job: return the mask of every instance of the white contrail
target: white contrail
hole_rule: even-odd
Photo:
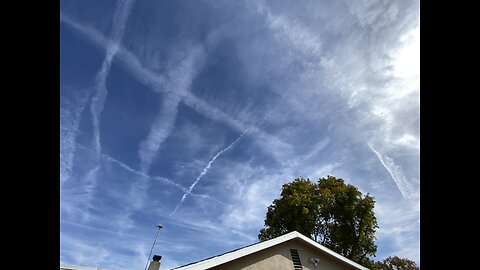
[[[203,64],[203,49],[199,46],[195,46],[188,49],[186,54],[182,53],[178,56],[184,59],[179,60],[178,57],[173,57],[172,62],[177,63],[168,73],[165,86],[161,88],[171,90],[163,95],[161,102],[160,110],[156,118],[153,122],[149,133],[146,139],[140,143],[139,151],[139,155],[141,163],[141,171],[146,173],[150,168],[152,162],[164,142],[170,135],[175,126],[175,122],[178,112],[178,106],[185,95],[189,93],[192,82],[198,72]]]
[[[179,96],[165,95],[163,99],[160,107],[160,111],[153,123],[149,133],[146,139],[140,143],[139,151],[139,155],[141,163],[141,172],[147,173],[153,160],[157,154],[161,145],[168,138],[172,131],[174,127],[176,118],[178,111],[178,106],[180,102]]]
[[[245,134],[247,132],[244,132],[235,140],[227,147],[220,151],[209,161],[207,165],[202,171],[196,179],[189,188],[187,192],[183,194],[183,195],[180,201],[173,211],[169,216],[172,216],[178,209],[184,201],[186,199],[187,195],[189,195],[200,180],[208,171],[211,167],[214,161],[221,155],[232,148]]]
[[[162,74],[158,74],[143,66],[138,58],[120,44],[117,45],[118,50],[115,56],[134,77],[155,92],[165,94],[178,95],[182,97],[183,103],[209,119],[220,122],[231,128],[240,132],[249,129],[255,136],[251,137],[258,146],[273,157],[279,162],[283,161],[282,156],[286,153],[291,153],[292,147],[280,139],[264,131],[253,125],[249,125],[227,114],[218,108],[213,106],[189,92],[183,93],[174,89],[167,87],[169,80]],[[107,48],[109,42],[107,38],[92,27],[81,23],[72,18],[67,15],[60,13],[60,20],[85,36],[87,40],[92,42],[100,48]],[[136,192],[140,192],[148,187],[139,183]],[[149,166],[144,166],[143,171]]]
[[[110,38],[106,44],[106,55],[101,67],[95,79],[95,87],[94,85],[95,92],[90,105],[90,110],[92,118],[94,146],[94,150],[96,151],[97,166],[91,169],[86,180],[85,186],[89,187],[90,193],[95,188],[97,180],[97,174],[99,171],[99,161],[101,152],[100,131],[100,116],[103,110],[105,101],[108,93],[106,85],[106,81],[111,65],[113,58],[117,52],[124,33],[126,21],[130,12],[134,0],[118,0],[117,3],[115,12],[112,19],[113,26]]]
[[[161,146],[170,135],[175,127],[175,123],[178,112],[178,107],[183,97],[189,93],[192,82],[202,65],[203,48],[199,46],[188,47],[187,53],[180,52],[172,57],[171,62],[176,64],[170,69],[166,75],[165,84],[161,89],[168,89],[163,95],[159,113],[153,123],[146,139],[142,141],[139,148],[140,167],[141,173],[148,173],[150,169],[152,162],[157,155]],[[146,199],[147,190],[149,186],[149,182],[144,178],[140,178],[130,191],[130,196],[137,199],[130,209],[126,210],[130,213],[138,209],[142,208]],[[156,84],[153,89],[157,92],[162,92],[156,88],[160,87]]]
[[[122,162],[106,154],[101,154],[100,156],[105,159],[120,166],[129,172],[148,179],[158,180],[167,184],[175,186],[184,192],[187,192],[188,190],[187,188],[167,178],[158,176],[152,176],[150,175],[134,169]],[[77,143],[76,145],[82,148],[91,152],[96,152],[82,145]]]
[[[266,19],[266,24],[274,33],[276,38],[281,40],[290,45],[291,48],[295,48],[302,54],[312,59],[318,59],[321,55],[321,51],[322,41],[320,37],[313,32],[309,31],[308,28],[300,24],[297,20],[293,21],[289,20],[287,16],[277,15],[273,13],[268,5],[263,1],[254,0],[256,1],[246,1],[246,5],[253,7],[257,13]]]
[[[106,154],[100,154],[101,157],[108,161],[116,164],[123,168],[129,172],[137,175],[146,179],[156,180],[167,184],[176,187],[185,193],[189,192],[189,195],[192,196],[215,201],[221,204],[225,204],[225,203],[215,198],[214,198],[207,194],[198,194],[191,191],[185,187],[179,184],[168,178],[159,176],[153,176],[143,172],[134,169],[122,162]],[[95,153],[95,151],[81,144],[77,143],[75,144],[82,149],[86,150],[90,152]]]
[[[196,194],[192,192],[191,193],[190,191],[189,196],[196,197],[197,197],[210,200],[215,201],[215,202],[223,205],[227,205],[228,204],[224,202],[219,200],[214,197],[212,197],[206,194]]]
[[[313,147],[311,151],[307,153],[304,157],[301,158],[302,163],[303,162],[309,159],[316,154],[326,147],[330,142],[331,141],[329,137],[325,137],[315,145]]]
[[[76,144],[75,142],[80,122],[80,117],[86,106],[89,94],[90,94],[90,89],[78,91],[79,97],[75,95],[77,92],[70,89],[65,89],[68,91],[73,91],[74,97],[73,102],[67,99],[65,100],[66,108],[60,106],[60,188],[69,179],[72,173],[73,161],[76,149]]]
[[[100,156],[106,160],[110,162],[114,163],[123,168],[129,172],[145,178],[162,182],[172,186],[176,187],[186,194],[190,190],[168,178],[159,176],[153,176],[134,169],[129,166],[121,161],[114,158],[107,154],[101,154]],[[190,191],[189,195],[206,199],[213,200],[224,205],[225,203],[206,194],[198,194]],[[95,151],[85,146],[78,143],[74,143],[79,147],[90,152],[95,153]]]
[[[115,231],[107,229],[95,227],[83,224],[70,221],[62,219],[60,219],[60,223],[64,223],[69,224],[75,226],[81,227],[86,229],[104,232],[116,235],[127,236],[135,239],[139,239],[150,240],[150,239],[137,235],[134,235],[123,233],[118,232],[120,231]]]
[[[94,149],[99,153],[101,152],[100,135],[100,120],[99,118],[103,109],[106,98],[108,93],[106,85],[106,81],[111,65],[113,58],[117,52],[124,33],[126,21],[130,12],[134,0],[118,0],[114,16],[113,17],[113,27],[110,39],[106,46],[106,55],[101,67],[95,79],[95,88],[96,92],[92,99],[90,110],[92,115],[92,122],[94,129]]]
[[[185,104],[204,116],[210,119],[220,122],[237,131],[241,132],[249,127],[256,136],[252,137],[257,145],[271,155],[278,161],[282,161],[282,157],[287,156],[292,152],[292,147],[281,139],[266,132],[255,126],[247,124],[227,114],[218,108],[213,106],[191,93],[187,93],[181,98]],[[138,80],[149,87],[154,91],[158,93],[171,93],[175,95],[182,95],[182,93],[172,92],[169,88],[165,87],[167,80],[162,74],[157,74],[142,65],[140,61],[130,52],[120,45],[118,45],[118,50],[116,58],[123,63],[125,68]],[[107,47],[107,39],[100,33],[91,27],[82,24],[66,15],[61,14],[60,19],[65,23],[86,36],[92,42],[102,48]]]
[[[85,178],[85,182],[81,184],[82,191],[83,189],[82,199],[84,202],[81,207],[85,207],[86,210],[88,210],[92,207],[91,203],[93,195],[94,190],[96,186],[96,178],[99,171],[101,167],[99,162],[95,167],[90,170]]]
[[[184,103],[196,111],[208,118],[225,124],[229,127],[241,132],[244,130],[249,129],[253,135],[252,138],[256,144],[279,162],[283,162],[283,157],[293,155],[292,146],[277,137],[270,134],[253,125],[249,125],[231,116],[192,94],[190,95],[186,95],[183,99]]]
[[[400,169],[400,167],[395,164],[392,159],[386,156],[385,155],[385,159],[369,142],[368,144],[369,148],[373,151],[383,166],[389,173],[396,184],[400,192],[402,193],[403,197],[408,198],[410,194],[409,189],[410,191],[410,187],[408,183],[405,178],[405,177]]]
[[[147,179],[149,179],[158,180],[167,184],[170,185],[174,186],[185,192],[187,191],[187,188],[165,177],[155,176],[150,175],[146,173],[136,170],[132,168],[120,161],[108,155],[102,153],[102,157],[112,162],[117,164],[123,168],[130,172],[138,175]]]

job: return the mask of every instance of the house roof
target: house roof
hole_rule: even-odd
[[[174,268],[171,270],[202,270],[217,266],[251,254],[294,239],[298,239],[311,246],[329,255],[354,267],[360,270],[370,270],[325,247],[313,240],[296,231],[294,231],[267,241],[261,242],[247,246],[222,254],[196,262]]]

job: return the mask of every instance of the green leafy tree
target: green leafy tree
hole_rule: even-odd
[[[377,261],[373,269],[378,270],[420,270],[420,267],[416,265],[416,263],[406,258],[400,258],[396,256],[392,257],[389,257],[382,261]]]
[[[375,232],[378,227],[373,210],[375,202],[372,196],[362,194],[357,187],[347,184],[343,179],[327,176],[328,177],[319,179],[318,183],[313,183],[308,179],[298,178],[291,182],[283,185],[280,198],[274,200],[267,210],[265,221],[265,228],[261,229],[258,236],[261,241],[268,240],[295,230],[309,237],[323,245],[348,258],[367,267],[372,268],[375,263],[368,257],[375,256],[377,248],[375,244]]]
[[[312,235],[312,233],[315,229],[316,223],[317,210],[316,185],[307,179],[297,178],[293,182],[287,183],[282,186],[281,198],[274,200],[272,205],[269,205],[265,220],[266,228],[261,229],[259,236],[260,241],[268,240],[292,231],[297,231],[305,235]]]

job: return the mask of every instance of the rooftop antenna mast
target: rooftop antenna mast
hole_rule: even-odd
[[[165,227],[161,224],[158,224],[154,226],[158,228],[158,230],[156,236],[151,249],[150,252],[149,257],[148,255],[147,262],[145,268],[145,270],[147,269],[149,260],[150,260],[150,258],[154,248],[158,235],[161,229]]]

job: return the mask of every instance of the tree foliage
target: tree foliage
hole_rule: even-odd
[[[396,256],[392,256],[394,257],[389,257],[382,261],[380,261],[376,262],[374,268],[372,269],[379,270],[420,270],[420,267],[416,265],[416,263],[406,258],[400,258]]]
[[[259,236],[260,241],[268,240],[295,230],[307,236],[311,235],[315,228],[317,208],[317,200],[315,195],[316,191],[316,185],[308,180],[299,178],[292,182],[283,185],[280,199],[275,199],[271,205],[268,208],[266,215],[265,222],[266,228],[261,229]]]
[[[338,253],[364,266],[372,268],[374,263],[369,257],[375,255],[377,248],[375,244],[375,232],[378,227],[373,210],[375,202],[373,197],[368,194],[364,195],[356,187],[345,183],[344,179],[327,176],[328,177],[319,179],[318,183],[313,183],[309,179],[299,178],[283,185],[280,198],[274,200],[267,210],[265,221],[265,228],[261,229],[258,236],[261,241],[268,240],[295,230],[307,236]]]

